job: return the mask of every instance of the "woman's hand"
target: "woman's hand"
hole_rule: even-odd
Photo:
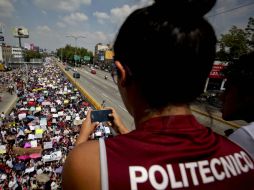
[[[108,109],[112,110],[112,114],[108,114],[110,115],[108,116],[112,118],[112,122],[109,122],[109,124],[116,132],[120,134],[124,134],[129,133],[129,129],[125,127],[125,126],[121,120],[119,116],[116,112],[114,108],[110,107],[106,107],[103,109]]]
[[[88,110],[86,118],[82,123],[82,126],[78,137],[75,144],[78,145],[84,142],[87,142],[89,138],[89,136],[93,133],[95,129],[99,124],[99,122],[91,122],[91,111],[93,110]]]

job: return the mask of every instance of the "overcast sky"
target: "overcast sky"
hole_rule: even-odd
[[[154,0],[0,0],[0,22],[4,27],[4,31],[5,43],[11,45],[18,45],[18,40],[12,36],[12,28],[22,26],[28,28],[30,37],[27,39],[22,39],[22,46],[25,43],[33,43],[43,49],[55,50],[57,48],[63,47],[67,44],[75,45],[75,40],[72,38],[67,38],[66,35],[82,35],[87,37],[78,39],[77,44],[78,47],[84,47],[94,52],[94,45],[100,42],[104,44],[113,42],[115,36],[124,19],[134,10],[145,5],[151,4]],[[248,17],[254,17],[254,0],[217,0],[217,4],[207,15],[208,19],[214,27],[218,37],[222,34],[227,32],[233,25],[244,28],[247,25]]]

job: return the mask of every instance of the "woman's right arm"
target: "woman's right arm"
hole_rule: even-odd
[[[110,115],[108,116],[112,118],[112,121],[110,123],[111,127],[118,133],[121,134],[125,134],[130,132],[130,130],[126,127],[125,126],[119,116],[116,112],[114,108],[110,107],[105,107],[105,109],[109,109],[112,110],[112,114],[108,114]]]

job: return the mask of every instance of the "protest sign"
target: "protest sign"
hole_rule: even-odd
[[[30,143],[32,148],[38,147],[37,146],[37,140],[32,141]]]
[[[51,149],[53,147],[52,142],[53,141],[48,141],[50,142],[44,142],[43,144],[43,148],[46,149]]]
[[[62,152],[61,151],[57,151],[55,152],[54,152],[48,155],[46,155],[42,157],[43,161],[44,162],[59,161],[62,157]]]
[[[0,145],[0,154],[5,154],[6,152],[6,145]]]

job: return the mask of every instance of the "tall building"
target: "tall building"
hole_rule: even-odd
[[[100,43],[98,43],[97,45],[96,43],[95,50],[95,54],[100,54],[98,53],[103,52],[110,49],[110,47],[107,43],[107,45],[104,45]]]
[[[94,63],[98,65],[103,68],[108,69],[110,69],[113,59],[113,55],[112,46],[110,44],[104,45],[100,43],[96,44],[95,48]]]
[[[0,46],[0,63],[3,63],[3,55],[2,46]]]
[[[2,56],[2,62],[6,64],[7,65],[11,62],[12,56],[12,47],[10,46],[5,45],[1,45],[0,47]]]

